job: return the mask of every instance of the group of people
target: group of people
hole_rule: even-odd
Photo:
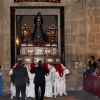
[[[100,59],[98,59],[96,63],[95,58],[94,56],[90,56],[89,60],[88,65],[85,72],[82,74],[90,74],[96,76],[96,77],[100,77]]]
[[[22,100],[26,100],[24,99],[28,97],[36,98],[36,100],[43,100],[44,97],[53,97],[53,95],[56,97],[58,95],[62,96],[63,94],[66,95],[67,95],[66,90],[66,84],[65,75],[68,74],[69,74],[69,70],[60,63],[60,61],[59,60],[56,64],[52,65],[45,63],[44,63],[40,60],[39,59],[38,63],[34,63],[22,65],[22,60],[19,60],[18,63],[16,63],[14,67],[9,71],[9,73],[11,76],[11,100],[15,95],[16,99],[17,100],[19,100],[21,96]]]

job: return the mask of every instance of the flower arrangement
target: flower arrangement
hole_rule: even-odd
[[[30,44],[34,46],[45,46],[46,42],[42,41],[44,40],[39,39],[38,40],[26,42],[24,41],[21,42],[21,44],[25,44],[29,45]]]
[[[39,39],[38,40],[32,41],[33,46],[45,46],[46,42],[42,41],[44,40]]]

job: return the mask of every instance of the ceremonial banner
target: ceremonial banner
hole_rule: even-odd
[[[22,2],[47,2],[56,3],[60,3],[62,1],[60,0],[14,0],[15,3]]]

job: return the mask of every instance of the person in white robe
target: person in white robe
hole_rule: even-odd
[[[67,74],[69,74],[69,70],[60,63],[56,63],[58,64],[55,64],[56,71],[55,76],[55,81],[54,88],[54,92],[55,98],[57,94],[58,95],[62,96],[63,94],[66,95],[67,95],[66,90],[65,76]]]
[[[45,75],[46,82],[45,91],[45,97],[53,97],[52,85],[52,81],[51,72],[47,75]]]
[[[46,81],[45,92],[45,97],[53,97],[53,82],[52,84],[53,81],[52,74],[55,70],[53,66],[49,64],[45,63],[43,65],[45,68],[49,69],[49,74],[46,74],[45,77]]]
[[[30,82],[30,85],[26,87],[26,92],[27,90],[26,97],[30,97],[35,98],[35,92],[34,89],[35,91],[34,86],[34,81],[33,83],[35,75],[34,73],[32,74],[31,75],[30,70],[34,68],[35,67],[35,63],[32,63],[28,66],[27,71],[28,69],[28,74]]]

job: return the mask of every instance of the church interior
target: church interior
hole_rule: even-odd
[[[1,50],[0,55],[0,63],[2,67],[2,78],[3,80],[4,92],[7,88],[9,91],[10,81],[10,76],[8,75],[9,71],[18,59],[22,59],[25,63],[29,63],[33,61],[37,61],[37,59],[41,59],[51,64],[53,64],[59,58],[64,65],[64,66],[68,68],[70,72],[70,74],[66,76],[66,82],[67,90],[75,91],[82,90],[84,85],[83,82],[83,73],[86,69],[88,62],[90,56],[94,56],[96,62],[100,57],[100,38],[99,40],[100,34],[100,0],[62,0],[58,3],[54,2],[53,3],[49,2],[19,2],[15,3],[14,0],[0,0],[0,20],[0,33],[0,38],[2,42],[0,42],[0,46]],[[43,31],[39,31],[37,35],[35,34],[38,28],[35,28],[41,23],[35,24],[34,20],[39,11],[43,19],[43,24],[39,28]],[[93,83],[95,87],[93,89],[97,89],[95,88],[97,84]]]

